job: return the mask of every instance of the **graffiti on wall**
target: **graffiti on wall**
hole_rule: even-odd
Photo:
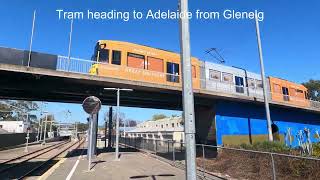
[[[301,154],[304,155],[311,155],[313,151],[312,147],[312,143],[320,142],[319,130],[315,130],[314,134],[313,132],[314,138],[317,141],[312,142],[311,134],[312,134],[309,128],[306,128],[298,130],[295,136],[294,135],[291,128],[290,127],[286,129],[285,136],[285,142],[288,147],[292,147],[293,142],[296,141],[299,149]],[[296,137],[296,140],[295,139],[294,137]]]

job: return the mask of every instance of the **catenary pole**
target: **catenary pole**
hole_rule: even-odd
[[[35,20],[36,16],[36,10],[34,10],[33,16],[32,27],[31,36],[29,49],[28,62],[27,66],[30,67],[31,57],[32,46],[34,33]]]
[[[189,20],[187,15],[188,9],[188,0],[180,0],[180,13],[186,14],[180,18],[180,45],[181,53],[182,75],[182,82],[183,88],[182,86],[183,104],[183,114],[185,125],[185,129],[186,153],[185,158],[186,156],[186,180],[196,180],[196,161],[195,156],[196,158],[195,145],[195,132],[194,101],[192,83],[191,59],[190,46]]]
[[[269,141],[273,141],[272,131],[271,126],[271,121],[269,105],[268,98],[267,89],[267,85],[265,75],[264,65],[263,58],[261,42],[260,34],[259,23],[258,18],[256,13],[255,15],[255,19],[256,31],[257,41],[259,53],[260,64],[261,72],[261,76],[263,83],[263,89],[265,108],[267,121],[268,133],[268,137]]]

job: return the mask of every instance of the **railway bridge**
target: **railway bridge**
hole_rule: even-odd
[[[0,98],[7,99],[18,99],[34,101],[64,102],[69,103],[81,103],[88,96],[93,95],[99,97],[104,105],[114,105],[116,101],[116,93],[102,90],[106,87],[133,88],[134,92],[122,92],[121,97],[121,106],[165,109],[178,110],[182,110],[182,95],[180,87],[144,82],[107,77],[103,77],[81,72],[77,72],[72,69],[58,68],[55,70],[37,67],[32,65],[30,66],[1,63],[0,66]],[[241,142],[249,143],[267,137],[267,132],[264,108],[262,98],[240,95],[232,93],[217,91],[209,91],[200,89],[194,91],[197,138],[199,142],[214,144],[219,144]],[[271,117],[273,121],[275,129],[280,135],[280,139],[284,141],[290,127],[292,134],[307,127],[315,132],[320,126],[320,108],[312,107],[300,107],[295,105],[277,102],[271,102]]]

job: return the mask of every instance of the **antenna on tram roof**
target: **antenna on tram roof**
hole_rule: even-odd
[[[216,60],[221,64],[224,64],[225,63],[225,59],[223,58],[219,52],[220,51],[216,48],[210,48],[206,50],[205,53],[208,54]]]

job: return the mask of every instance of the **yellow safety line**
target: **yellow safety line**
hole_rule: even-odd
[[[60,160],[53,166],[51,168],[38,178],[38,180],[44,180],[48,178],[61,164],[65,162],[67,158],[63,158]]]

